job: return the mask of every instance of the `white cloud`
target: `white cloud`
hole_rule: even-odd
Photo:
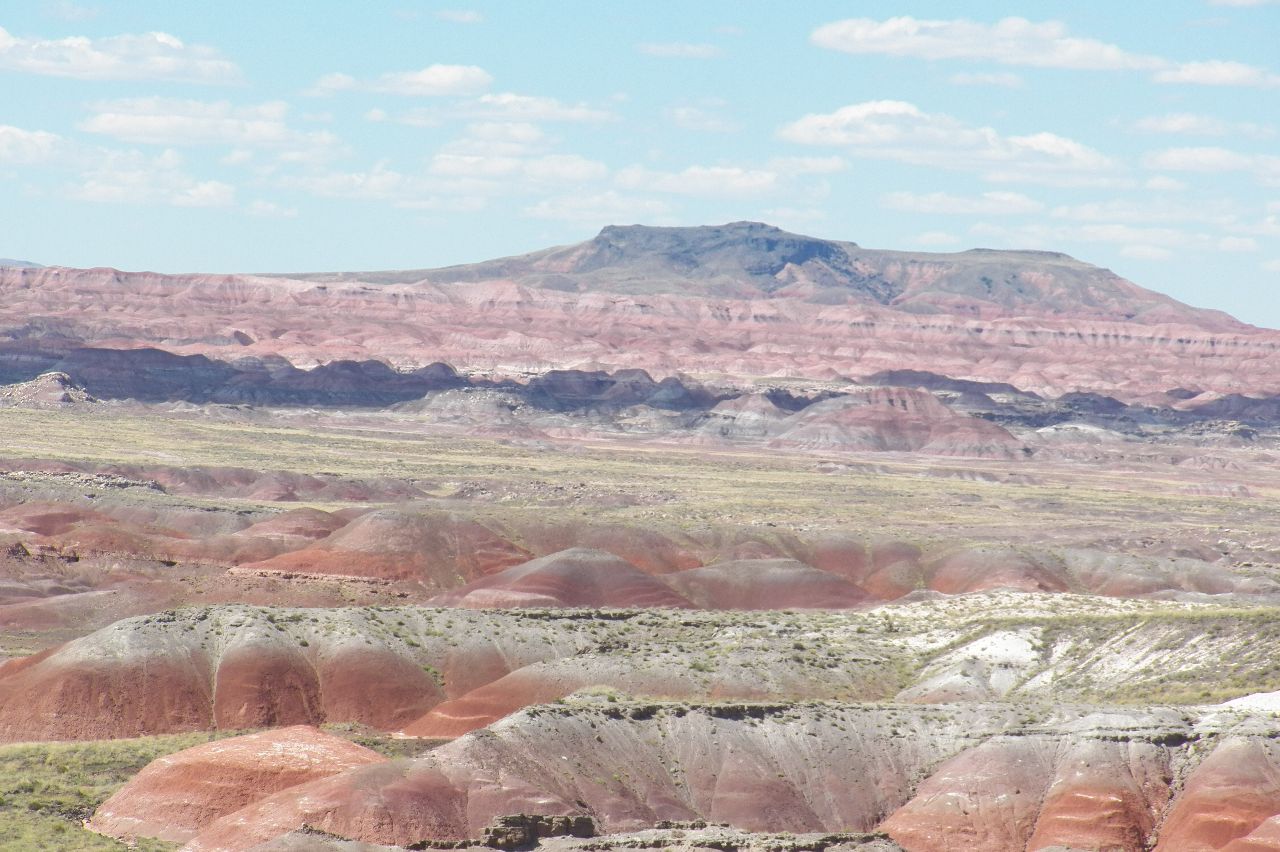
[[[485,19],[482,13],[474,10],[440,10],[435,13],[436,18],[448,22],[462,24],[476,24],[483,23]]]
[[[285,207],[269,201],[261,200],[255,200],[246,207],[246,212],[250,215],[263,218],[277,218],[281,219],[296,218],[299,211],[294,207]]]
[[[501,121],[497,122],[478,122],[467,125],[463,136],[446,144],[441,148],[441,152],[471,157],[520,157],[543,149],[547,138],[539,126],[530,123]]]
[[[278,144],[289,138],[290,132],[284,122],[287,106],[280,102],[271,102],[249,107],[234,107],[227,101],[210,102],[152,97],[99,102],[93,106],[94,114],[79,124],[79,129],[128,141],[152,144],[230,144],[243,145]]]
[[[552,97],[530,96],[507,92],[480,95],[472,104],[463,107],[464,112],[473,116],[534,121],[596,122],[611,120],[616,117],[612,112],[580,103],[566,104]]]
[[[325,95],[343,91],[363,91],[410,96],[441,96],[474,94],[488,87],[492,82],[492,76],[482,68],[472,65],[456,65],[434,64],[417,71],[388,72],[372,80],[360,80],[344,73],[333,73],[321,77],[307,93],[315,95]]]
[[[1156,246],[1140,244],[1122,246],[1120,253],[1124,256],[1142,260],[1150,260],[1163,261],[1172,257],[1172,252],[1168,249]]]
[[[1223,172],[1249,169],[1255,160],[1253,156],[1218,147],[1185,147],[1167,149],[1147,154],[1144,158],[1144,163],[1148,168],[1178,171],[1209,172]]]
[[[80,200],[111,203],[160,204],[188,207],[225,207],[234,203],[235,189],[226,183],[195,178],[184,171],[182,158],[176,151],[168,150],[155,157],[145,156],[138,152],[107,152],[94,167],[83,174],[80,183],[71,189],[71,195]]]
[[[731,133],[740,129],[740,125],[733,121],[710,110],[695,106],[685,105],[670,107],[664,113],[670,122],[679,128],[698,132]]]
[[[388,200],[400,197],[411,188],[411,181],[403,174],[390,169],[383,163],[377,163],[369,171],[341,172],[287,176],[280,179],[279,185],[286,188],[302,190],[321,197],[367,200]]]
[[[812,42],[821,47],[856,54],[878,54],[938,60],[949,59],[988,60],[1006,65],[1082,69],[1155,69],[1163,66],[1163,61],[1156,57],[1133,54],[1101,41],[1069,36],[1065,24],[1054,21],[1036,23],[1020,17],[1009,17],[990,25],[966,20],[926,20],[903,16],[881,21],[863,18],[838,21],[818,27],[811,35]]]
[[[964,216],[985,215],[1019,215],[1038,212],[1044,209],[1043,204],[1022,194],[1011,192],[988,192],[976,197],[957,196],[941,192],[922,194],[906,191],[888,193],[882,197],[882,203],[890,209],[911,212]]]
[[[63,147],[63,139],[59,135],[43,131],[31,131],[8,125],[0,125],[0,163],[31,164],[45,162],[54,158]]]
[[[939,231],[929,231],[917,235],[909,241],[915,244],[925,246],[955,246],[962,242],[960,238],[950,233]]]
[[[1194,203],[1172,203],[1164,199],[1141,199],[1137,200],[1121,199],[1056,206],[1050,212],[1054,218],[1088,222],[1121,222],[1131,224],[1143,224],[1157,222],[1198,222],[1222,228],[1233,228],[1240,221],[1233,205],[1228,202],[1217,202],[1201,199]]]
[[[773,223],[785,230],[799,231],[815,223],[822,222],[827,219],[826,211],[816,208],[776,207],[763,210],[766,217],[765,221]]]
[[[1152,79],[1159,83],[1183,83],[1214,86],[1236,86],[1269,87],[1280,86],[1280,76],[1261,68],[1232,61],[1212,60],[1182,63],[1157,72]]]
[[[364,116],[365,120],[372,122],[380,122],[388,120],[389,116],[387,112],[380,108],[373,108],[365,112]]]
[[[948,115],[926,113],[908,102],[883,100],[848,105],[829,113],[807,115],[781,128],[780,137],[799,144],[841,146],[863,157],[894,160],[920,165],[980,171],[990,180],[1034,182],[1056,184],[1096,184],[1110,181],[1103,176],[1114,169],[1115,164],[1103,154],[1073,140],[1046,132],[1020,136],[1003,136],[990,127],[971,127]]]
[[[668,42],[662,43],[646,42],[637,45],[637,49],[640,53],[654,57],[667,58],[696,59],[708,59],[717,58],[723,55],[722,49],[712,44],[700,43]]]
[[[564,221],[594,226],[610,224],[651,223],[664,220],[671,212],[670,206],[659,200],[619,194],[612,190],[601,193],[582,195],[567,195],[544,199],[524,209],[524,215],[532,218]]]
[[[290,128],[285,121],[289,106],[278,101],[240,107],[226,101],[208,102],[195,100],[149,97],[101,102],[93,105],[94,113],[78,126],[82,130],[136,143],[177,146],[228,145],[240,150],[259,148],[273,148],[282,161],[317,163],[335,158],[346,150],[338,138],[329,131],[302,132]]]
[[[843,157],[837,156],[827,157],[777,157],[770,159],[767,163],[767,168],[783,175],[806,175],[833,174],[845,171],[848,167],[848,163]]]
[[[241,74],[235,63],[223,58],[211,47],[186,44],[175,36],[161,32],[117,35],[103,38],[71,37],[59,39],[18,38],[0,27],[0,68],[43,75],[100,80],[161,80],[200,83],[227,83],[239,81]]]
[[[523,174],[533,180],[560,184],[589,182],[605,178],[609,172],[608,167],[603,163],[574,154],[553,154],[526,160],[522,167]]]
[[[1280,0],[1209,0],[1211,5],[1233,7],[1254,7],[1273,4],[1280,3]]]
[[[532,96],[507,92],[484,94],[472,99],[445,107],[418,107],[401,112],[393,117],[381,109],[377,110],[378,120],[391,120],[415,127],[437,127],[451,120],[462,119],[481,119],[497,121],[591,123],[611,121],[617,117],[614,112],[582,103],[565,103],[552,97]]]
[[[560,183],[579,183],[602,179],[608,175],[608,168],[602,163],[573,154],[555,154],[533,157],[482,155],[451,153],[438,153],[432,159],[428,169],[431,174],[452,178],[502,179],[522,177],[534,181]]]
[[[987,241],[1009,246],[1044,248],[1060,248],[1067,245],[1116,244],[1123,255],[1145,259],[1164,259],[1175,254],[1184,255],[1188,252],[1215,254],[1225,251],[1243,252],[1256,250],[1255,241],[1232,234],[1227,235],[1208,233],[1198,229],[1130,224],[1122,222],[1068,223],[1033,222],[1011,227],[981,221],[970,228],[970,233]]]
[[[1241,237],[1227,236],[1219,239],[1217,243],[1217,248],[1222,251],[1229,252],[1253,252],[1259,250],[1259,245],[1255,239],[1247,237]]]
[[[1184,190],[1188,187],[1185,182],[1163,175],[1156,175],[1146,180],[1144,184],[1145,188],[1158,191],[1179,191]]]
[[[779,176],[775,171],[725,166],[703,166],[695,165],[678,172],[657,171],[638,166],[630,166],[620,171],[617,176],[618,186],[629,189],[639,189],[676,194],[717,198],[736,198],[756,196],[772,192],[779,187]]]
[[[1229,122],[1213,116],[1190,113],[1172,113],[1159,116],[1146,116],[1135,121],[1132,126],[1137,130],[1145,132],[1180,135],[1220,136],[1235,135],[1263,138],[1273,136],[1275,132],[1272,128],[1250,122]]]
[[[952,75],[947,79],[952,85],[971,86],[992,86],[1008,88],[1021,88],[1024,84],[1023,80],[1019,75],[1012,73],[957,73]]]
[[[1244,153],[1219,147],[1185,147],[1167,149],[1148,153],[1142,161],[1148,169],[1158,170],[1209,173],[1244,172],[1251,173],[1268,186],[1280,186],[1280,155]]]
[[[1273,260],[1266,261],[1259,265],[1265,271],[1280,273],[1280,259],[1275,259]]]
[[[47,13],[54,17],[67,22],[81,22],[96,19],[101,13],[101,8],[81,5],[65,0],[46,0],[44,6]]]
[[[1013,66],[1086,70],[1135,70],[1151,72],[1157,82],[1208,85],[1257,86],[1280,86],[1280,76],[1263,69],[1233,61],[1213,60],[1178,63],[1162,57],[1136,53],[1099,40],[1069,35],[1066,25],[1058,21],[1035,22],[1019,17],[1008,17],[991,24],[962,19],[932,20],[901,16],[881,21],[867,18],[846,19],[822,25],[813,31],[810,41],[821,47],[853,54],[885,55],[933,60],[962,60],[987,61]]]

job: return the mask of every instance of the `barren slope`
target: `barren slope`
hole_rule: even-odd
[[[583,365],[647,369],[656,376],[685,372],[744,378],[779,374],[820,378],[863,376],[883,370],[913,368],[1055,394],[1089,388],[1130,397],[1179,387],[1228,393],[1280,393],[1280,381],[1264,366],[1280,346],[1280,338],[1211,311],[1193,309],[1065,256],[1042,253],[973,251],[950,255],[908,255],[801,237],[749,222],[720,227],[684,229],[612,228],[578,246],[447,270],[296,277],[129,274],[110,270],[0,268],[0,323],[18,351],[79,344],[121,348],[148,346],[227,359],[283,355],[297,365],[370,357],[417,368],[442,359],[463,370],[494,370],[507,374]]]

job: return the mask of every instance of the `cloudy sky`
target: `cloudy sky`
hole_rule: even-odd
[[[704,224],[749,219],[874,247],[944,252],[979,246],[1062,250],[1197,305],[1222,308],[1256,324],[1280,327],[1280,5],[1276,0],[1170,0],[1135,4],[1044,2],[626,2],[241,2],[195,3],[8,0],[0,9],[0,256],[53,264],[176,271],[280,271],[425,267],[481,260],[589,238],[605,224]]]

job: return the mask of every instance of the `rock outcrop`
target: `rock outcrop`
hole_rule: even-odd
[[[515,373],[567,368],[642,369],[654,377],[687,373],[747,378],[786,374],[817,379],[871,375],[887,370],[920,370],[1051,395],[1084,389],[1130,398],[1178,387],[1229,394],[1280,395],[1280,381],[1265,366],[1280,350],[1280,337],[1215,312],[1191,308],[1071,258],[1053,253],[976,251],[937,255],[882,251],[794,235],[750,222],[712,228],[607,228],[593,241],[525,256],[442,270],[297,276],[170,276],[109,270],[0,268],[0,329],[24,353],[45,345],[127,348],[152,347],[229,362],[248,357],[269,373],[277,356],[303,366],[347,359],[324,375],[323,389],[284,377],[279,392],[303,400],[321,391],[340,400],[351,377],[369,382],[370,359],[414,369],[442,360],[460,369]],[[149,370],[156,388],[164,384],[167,367],[154,357]],[[214,364],[204,380],[219,379]]]

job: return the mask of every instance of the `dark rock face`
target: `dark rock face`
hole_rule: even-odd
[[[808,267],[825,272],[829,278],[843,278],[847,289],[875,303],[888,304],[903,290],[900,285],[857,269],[848,249],[858,249],[855,244],[829,241],[793,234],[763,223],[737,222],[722,226],[684,227],[608,226],[585,246],[572,270],[581,274],[621,268],[643,269],[654,275],[744,279],[766,294],[785,287],[788,267]]]
[[[433,364],[411,373],[398,373],[383,362],[339,360],[308,370],[299,370],[283,359],[246,358],[232,363],[210,359],[202,355],[182,356],[156,349],[117,350],[79,347],[57,362],[60,370],[101,398],[132,399],[147,402],[181,400],[196,403],[206,402],[273,405],[342,405],[381,406],[418,398],[431,391],[467,385],[448,365]]]
[[[537,407],[553,411],[567,411],[598,408],[613,409],[641,405],[676,411],[710,406],[720,399],[695,383],[687,384],[674,376],[655,381],[645,370],[620,370],[611,374],[603,371],[555,370],[529,380],[524,390],[527,401]]]
[[[522,849],[536,844],[538,840],[553,837],[591,838],[598,834],[594,820],[588,815],[557,816],[518,814],[499,817],[484,830],[484,845],[498,849]]]

